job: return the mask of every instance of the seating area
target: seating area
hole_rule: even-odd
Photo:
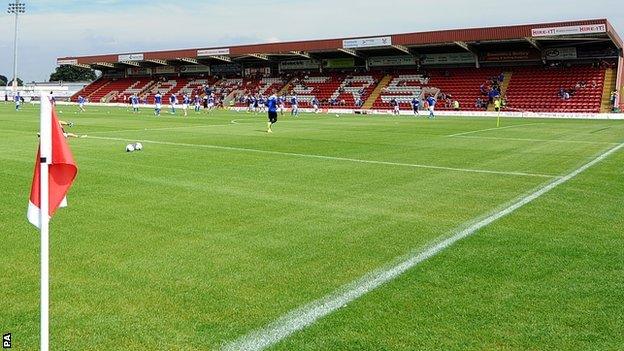
[[[214,78],[172,77],[167,78],[139,77],[111,79],[102,77],[72,97],[74,102],[80,94],[93,102],[124,102],[123,97],[137,93],[145,101],[152,104],[156,92],[160,91],[166,101],[171,94],[202,94],[201,86],[210,85],[218,98],[234,97],[241,107],[240,98],[248,94],[270,95],[274,91],[280,91],[289,83],[286,95],[287,104],[296,93],[301,107],[311,107],[311,100],[316,97],[324,108],[358,109],[374,91],[379,94],[372,105],[372,109],[390,109],[390,101],[395,98],[403,109],[411,109],[411,102],[414,96],[422,100],[428,94],[436,94],[438,98],[437,110],[452,110],[452,101],[459,101],[461,110],[470,111],[483,109],[475,106],[477,98],[485,98],[480,88],[486,81],[504,72],[510,72],[512,77],[505,79],[507,109],[514,111],[559,112],[575,112],[598,113],[600,109],[606,69],[588,66],[544,67],[540,66],[496,68],[442,68],[423,70],[398,69],[394,71],[373,71],[365,73],[301,73],[289,82],[289,77]]]
[[[481,95],[479,87],[486,80],[501,73],[501,68],[484,68],[480,69],[468,68],[454,68],[450,69],[434,69],[422,72],[411,70],[396,71],[392,75],[392,79],[388,85],[382,89],[381,94],[373,104],[374,109],[390,109],[390,101],[394,98],[400,105],[402,109],[411,109],[411,102],[414,97],[423,100],[425,94],[438,94],[438,103],[435,107],[439,110],[447,110],[452,109],[451,101],[455,100],[459,101],[462,110],[477,110],[475,102]],[[445,95],[449,100],[444,99]]]
[[[575,66],[568,68],[557,67],[553,68],[529,67],[513,69],[513,75],[507,90],[507,105],[509,109],[536,112],[540,111],[559,112],[598,113],[600,109],[605,73],[605,69],[588,66]],[[560,96],[561,88],[569,92],[569,99],[565,99]]]

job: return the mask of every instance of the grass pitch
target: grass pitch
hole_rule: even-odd
[[[433,121],[417,117],[306,115],[297,118],[281,117],[271,136],[266,133],[265,116],[224,111],[204,115],[154,117],[147,108],[135,116],[125,109],[92,107],[85,113],[76,115],[74,107],[59,106],[59,118],[76,122],[73,132],[90,137],[69,140],[80,171],[69,197],[70,208],[59,210],[51,225],[51,348],[59,350],[216,350],[256,329],[262,328],[290,311],[333,292],[405,254],[416,251],[556,177],[566,174],[624,140],[624,121],[593,121],[504,119],[500,129],[488,118],[439,118]],[[624,151],[619,151],[575,178],[352,303],[271,347],[276,350],[351,350],[478,349],[499,350],[550,349],[617,350],[624,344],[624,193]],[[38,109],[28,106],[18,114],[8,105],[0,105],[0,242],[0,333],[12,332],[15,350],[29,350],[38,348],[39,246],[37,231],[24,219],[37,142]],[[124,153],[126,143],[142,141],[143,152]]]

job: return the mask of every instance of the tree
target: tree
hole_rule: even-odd
[[[20,86],[23,86],[23,80],[19,78],[17,78],[17,82],[18,84],[16,85]],[[13,80],[11,79],[8,83],[9,86],[12,86]]]
[[[94,70],[87,68],[78,67],[76,66],[64,65],[56,68],[56,71],[50,75],[50,81],[63,81],[67,82],[88,81],[92,81],[96,79],[96,75]]]
[[[2,75],[0,75],[0,86],[6,86],[8,79],[6,76]]]

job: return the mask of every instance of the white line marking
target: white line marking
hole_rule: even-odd
[[[588,169],[623,147],[624,143],[610,149],[579,168],[538,188],[534,192],[516,199],[505,207],[475,221],[465,229],[459,229],[451,236],[423,250],[398,259],[397,263],[370,273],[331,294],[289,312],[265,327],[247,334],[232,342],[226,344],[222,347],[223,351],[243,350],[248,351],[257,351],[262,350],[279,342],[296,332],[301,330],[368,293],[391,281],[422,262],[432,257],[461,240],[471,235],[499,219],[510,214]]]
[[[534,142],[544,142],[567,143],[591,144],[600,144],[617,145],[617,143],[594,141],[565,140],[542,139],[522,138],[515,138],[493,137],[469,136],[458,136],[456,137],[463,138],[477,139],[498,140],[523,141]]]
[[[130,142],[136,142],[176,146],[236,151],[290,156],[330,160],[354,162],[361,163],[396,166],[429,169],[444,170],[462,172],[490,174],[548,178],[555,178],[558,177],[554,175],[518,172],[513,172],[463,168],[448,167],[440,166],[382,161],[368,160],[309,154],[294,153],[246,148],[213,145],[201,144],[194,144],[147,140],[140,140],[120,138],[90,136],[87,138],[96,139]]]
[[[486,131],[497,130],[505,129],[510,128],[533,125],[541,124],[543,123],[529,123],[525,124],[521,124],[513,125],[502,127],[490,128],[472,131],[454,134],[452,135],[448,135],[448,137],[453,137],[465,135],[482,132]]]
[[[104,134],[111,133],[130,132],[153,131],[169,130],[192,129],[196,129],[210,127],[223,127],[231,125],[229,124],[215,124],[213,125],[203,125],[187,126],[173,127],[153,128],[135,129],[117,130],[107,131],[89,132],[84,134]]]

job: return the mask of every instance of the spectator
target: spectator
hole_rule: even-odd
[[[458,100],[454,100],[453,103],[453,108],[455,111],[459,111],[460,109],[460,104]]]

